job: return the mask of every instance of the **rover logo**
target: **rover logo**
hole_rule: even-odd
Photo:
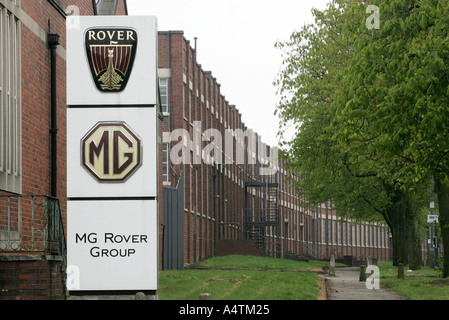
[[[123,182],[139,169],[142,161],[142,141],[138,135],[132,131],[126,123],[122,122],[99,122],[81,139],[81,164],[92,176],[100,182]]]
[[[136,53],[137,45],[137,31],[127,28],[91,28],[86,31],[85,36],[85,43],[87,55],[92,75],[97,88],[103,92],[119,92],[125,89],[131,73]]]

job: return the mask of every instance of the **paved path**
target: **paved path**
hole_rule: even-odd
[[[336,268],[336,276],[334,277],[326,276],[325,280],[327,285],[328,300],[407,300],[404,297],[394,294],[383,289],[367,289],[365,282],[359,282],[360,268],[358,267],[345,267],[343,268]]]

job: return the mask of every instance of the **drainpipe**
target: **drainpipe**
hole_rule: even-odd
[[[225,174],[224,176],[225,168],[223,163],[220,167],[221,172],[219,173],[221,177],[221,193],[220,197],[221,205],[221,221],[225,222],[224,221],[226,220],[225,213]],[[222,225],[221,230],[222,228],[222,232],[221,239],[222,239],[226,240],[226,229],[224,225]]]
[[[213,202],[214,222],[214,256],[218,255],[217,254],[216,250],[217,246],[217,234],[218,230],[217,229],[218,225],[217,220],[218,222],[217,209],[217,178],[218,174],[215,168],[215,164],[211,166],[211,167],[213,183]]]
[[[50,129],[51,139],[51,197],[57,197],[57,134],[58,130],[57,125],[57,101],[56,78],[56,60],[57,56],[56,51],[57,47],[59,44],[59,34],[48,34],[47,39],[49,48],[51,52],[51,125]]]

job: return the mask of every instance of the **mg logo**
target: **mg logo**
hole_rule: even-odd
[[[100,182],[123,182],[139,169],[142,159],[142,141],[139,136],[135,133],[123,122],[99,122],[81,139],[81,162],[83,167],[96,179]]]

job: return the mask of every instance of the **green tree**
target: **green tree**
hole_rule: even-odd
[[[352,74],[346,69],[351,69],[351,63],[358,54],[356,44],[362,33],[372,36],[365,27],[365,6],[356,1],[336,1],[329,2],[328,8],[322,12],[314,9],[315,23],[305,26],[298,32],[293,33],[289,41],[277,44],[278,48],[284,50],[284,66],[276,83],[282,99],[277,109],[283,126],[281,133],[293,123],[296,133],[293,139],[284,143],[283,155],[287,161],[287,166],[301,177],[298,187],[311,205],[331,198],[339,214],[355,220],[383,220],[391,228],[393,239],[394,264],[411,260],[414,269],[419,268],[418,247],[408,245],[413,241],[415,221],[411,203],[413,194],[408,191],[396,188],[396,172],[403,166],[403,161],[387,161],[376,149],[380,133],[371,128],[368,120],[369,112],[364,108],[346,108],[351,101],[349,89],[342,86],[342,74],[349,79]]]
[[[403,190],[413,190],[419,182],[427,183],[433,175],[438,198],[443,247],[449,247],[449,138],[449,103],[449,75],[448,71],[449,41],[449,0],[403,0],[377,1],[373,0],[372,4],[378,6],[381,17],[380,29],[375,29],[368,32],[359,32],[362,23],[352,25],[346,24],[343,33],[348,36],[359,34],[353,43],[354,55],[341,75],[341,83],[345,91],[338,106],[337,116],[341,122],[359,124],[366,121],[365,132],[377,133],[377,138],[373,140],[368,151],[370,157],[382,158],[383,166],[387,163],[398,165],[396,170],[390,171],[384,176]],[[348,11],[349,17],[358,17],[363,9],[363,4]],[[354,127],[348,127],[346,132],[340,131],[340,139],[348,138],[356,131]],[[444,255],[444,264],[443,277],[449,276],[449,255]]]

